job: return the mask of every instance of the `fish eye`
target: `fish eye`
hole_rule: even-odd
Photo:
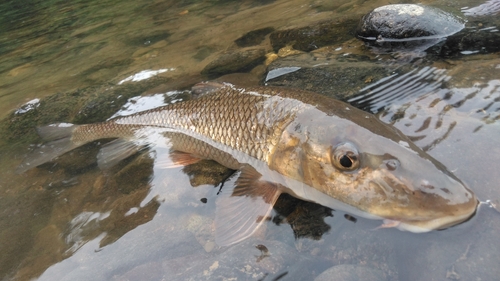
[[[357,150],[353,144],[349,143],[341,143],[335,147],[332,151],[331,160],[332,164],[337,168],[341,170],[351,171],[357,169],[359,166],[359,155]]]

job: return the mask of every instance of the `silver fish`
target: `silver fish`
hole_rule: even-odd
[[[182,165],[193,163],[200,159],[211,159],[238,172],[229,185],[225,186],[216,203],[216,242],[220,245],[234,244],[252,235],[270,213],[274,204],[281,193],[288,193],[298,198],[367,218],[384,220],[383,227],[392,227],[413,232],[425,232],[449,227],[467,220],[474,214],[478,203],[476,196],[441,164],[416,146],[397,129],[380,121],[376,117],[337,100],[306,91],[269,87],[239,88],[231,84],[207,82],[195,85],[193,91],[202,94],[199,98],[113,119],[106,122],[86,125],[57,124],[39,128],[38,132],[48,143],[32,153],[19,168],[20,172],[39,165],[88,142],[103,138],[118,138],[102,148],[98,156],[98,163],[101,168],[107,168],[136,152],[138,146],[148,144],[166,147],[169,152],[160,163],[170,167],[173,162]]]

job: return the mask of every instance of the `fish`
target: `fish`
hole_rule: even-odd
[[[396,128],[381,121],[375,116],[341,101],[304,90],[262,86],[243,88],[227,83],[204,82],[194,85],[192,91],[197,98],[111,119],[106,122],[82,125],[59,123],[37,128],[38,134],[46,143],[28,155],[18,169],[20,173],[42,164],[91,141],[108,138],[116,138],[102,147],[97,157],[98,167],[108,169],[145,147],[158,150],[156,165],[162,168],[189,165],[203,159],[211,159],[236,172],[224,185],[216,200],[215,227],[215,242],[221,246],[228,246],[248,238],[268,219],[275,203],[282,193],[365,218],[383,220],[382,226],[418,233],[447,228],[461,223],[473,217],[479,202],[473,192],[444,166],[417,146]]]

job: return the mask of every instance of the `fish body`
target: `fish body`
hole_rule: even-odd
[[[376,117],[337,100],[306,91],[267,87],[239,88],[233,85],[209,82],[196,85],[193,90],[202,94],[199,98],[113,119],[106,122],[86,125],[56,125],[40,128],[39,134],[50,142],[21,165],[23,170],[42,164],[60,154],[91,141],[103,138],[119,138],[102,149],[98,157],[99,166],[105,168],[136,152],[137,145],[153,143],[157,146],[165,146],[172,152],[181,152],[195,159],[212,159],[229,168],[240,171],[218,200],[216,215],[216,241],[221,245],[229,245],[242,240],[254,232],[269,213],[280,194],[284,192],[299,198],[368,218],[386,220],[387,224],[406,231],[421,232],[445,228],[465,221],[474,214],[477,204],[476,196],[441,164],[416,146],[397,129],[382,122]]]

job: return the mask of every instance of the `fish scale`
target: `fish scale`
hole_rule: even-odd
[[[119,117],[104,123],[82,125],[75,130],[73,137],[74,141],[83,141],[88,142],[92,135],[96,139],[129,135],[139,126],[152,126],[169,128],[190,135],[201,135],[248,154],[260,160],[266,161],[269,154],[279,138],[284,127],[292,121],[294,113],[300,108],[295,100],[289,100],[273,95],[259,95],[242,92],[237,89],[230,88],[226,91],[221,91],[192,100],[173,104],[157,108],[129,116]],[[268,105],[271,99],[280,99],[281,105],[274,107]]]

